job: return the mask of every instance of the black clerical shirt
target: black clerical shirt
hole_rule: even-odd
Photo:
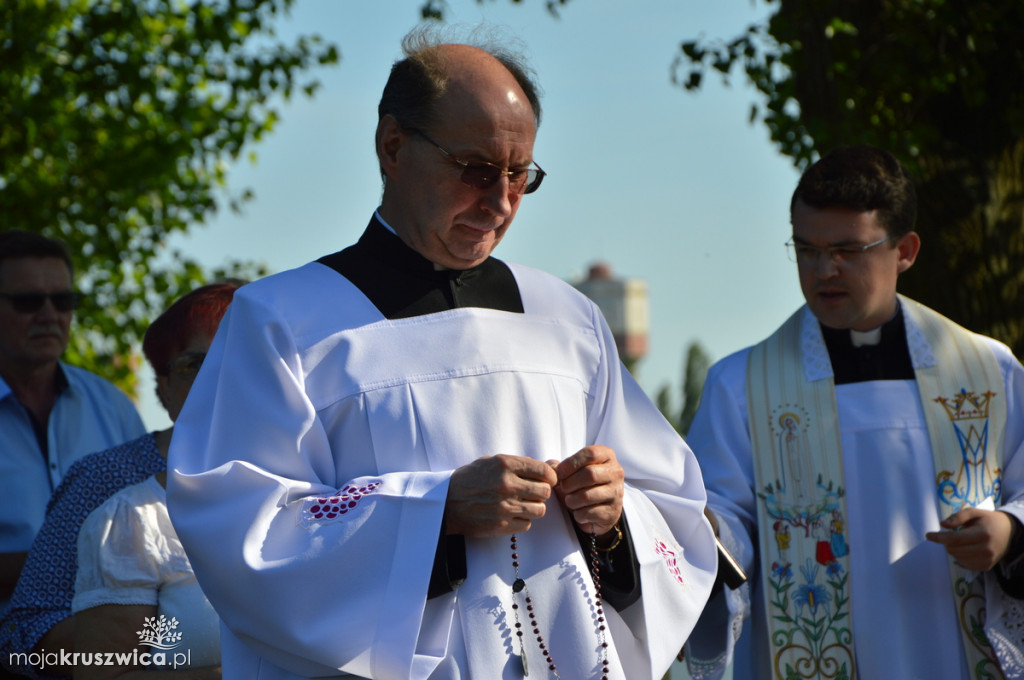
[[[906,338],[905,324],[901,309],[897,307],[896,315],[881,327],[881,336],[877,345],[854,346],[850,330],[832,328],[821,325],[822,334],[829,353],[836,385],[877,380],[914,380],[915,375]]]
[[[477,307],[523,314],[523,304],[515,278],[506,264],[494,258],[488,258],[481,264],[465,270],[437,269],[433,263],[411,248],[374,218],[357,243],[339,252],[320,258],[320,262],[336,270],[357,286],[387,319],[399,319],[441,312],[456,308]]]

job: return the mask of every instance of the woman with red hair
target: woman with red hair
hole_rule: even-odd
[[[219,619],[196,582],[189,563],[167,515],[165,491],[167,454],[173,427],[152,435],[164,468],[140,482],[119,490],[85,519],[78,538],[78,569],[71,609],[76,614],[75,650],[93,660],[112,652],[132,661],[115,665],[76,665],[75,678],[108,678],[148,666],[167,678],[166,667],[175,666],[170,675],[199,679],[220,678]],[[232,282],[204,286],[180,298],[148,327],[142,349],[156,375],[156,393],[173,422],[177,418],[219,325],[238,285]],[[180,631],[173,630],[179,621],[187,627]]]

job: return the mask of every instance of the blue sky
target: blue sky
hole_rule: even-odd
[[[747,0],[571,0],[553,19],[542,0],[448,0],[449,23],[464,27],[486,22],[519,39],[542,85],[544,114],[534,156],[549,174],[541,190],[526,197],[516,219],[495,255],[533,266],[568,280],[581,277],[593,261],[608,261],[617,275],[647,279],[651,306],[650,354],[638,364],[637,378],[652,397],[665,382],[678,389],[686,345],[698,340],[716,360],[770,334],[802,301],[794,268],[781,245],[789,237],[788,201],[799,174],[774,148],[762,124],[749,125],[748,114],[756,93],[737,76],[729,87],[709,76],[701,93],[692,94],[670,84],[670,66],[681,41],[701,35],[729,39],[769,13],[765,3]],[[238,163],[228,173],[231,189],[251,188],[256,195],[240,215],[226,213],[172,245],[211,266],[230,258],[264,261],[273,272],[292,268],[357,240],[380,198],[380,182],[372,146],[377,101],[391,65],[400,55],[400,38],[417,23],[420,0],[298,0],[292,14],[278,25],[281,36],[316,32],[340,46],[341,64],[318,72],[323,86],[314,99],[298,98],[284,105],[278,130],[255,148],[258,161]],[[142,376],[142,415],[150,429],[170,424],[152,396],[152,379],[148,372]]]

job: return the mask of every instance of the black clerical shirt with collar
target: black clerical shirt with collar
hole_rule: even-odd
[[[401,319],[469,307],[485,308],[514,313],[525,313],[516,278],[505,263],[490,256],[479,265],[464,270],[440,269],[429,260],[407,245],[374,215],[357,244],[317,260],[350,280],[388,320]],[[599,553],[602,563],[602,596],[614,609],[621,610],[638,600],[641,594],[638,565],[624,515],[621,521],[624,538],[614,550]],[[435,597],[455,589],[466,577],[465,541],[461,535],[448,535],[442,523],[427,597]],[[586,554],[590,550],[589,536],[578,535],[581,548]]]
[[[901,308],[897,306],[896,314],[880,328],[880,337],[877,344],[854,345],[850,330],[832,328],[821,325],[822,334],[830,357],[836,385],[877,380],[913,380],[915,376],[906,338],[905,324]]]
[[[387,319],[399,319],[446,311],[454,308],[477,307],[523,314],[523,304],[515,278],[506,264],[490,256],[478,266],[463,270],[439,269],[430,261],[408,246],[374,217],[356,244],[334,254],[322,257],[318,261],[334,269],[351,281]]]

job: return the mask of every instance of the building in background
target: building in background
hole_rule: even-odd
[[[596,303],[607,320],[615,339],[620,358],[632,373],[635,364],[648,352],[648,337],[650,325],[650,312],[647,280],[638,278],[615,278],[611,266],[604,262],[596,262],[591,265],[586,279],[573,283],[575,287]]]

